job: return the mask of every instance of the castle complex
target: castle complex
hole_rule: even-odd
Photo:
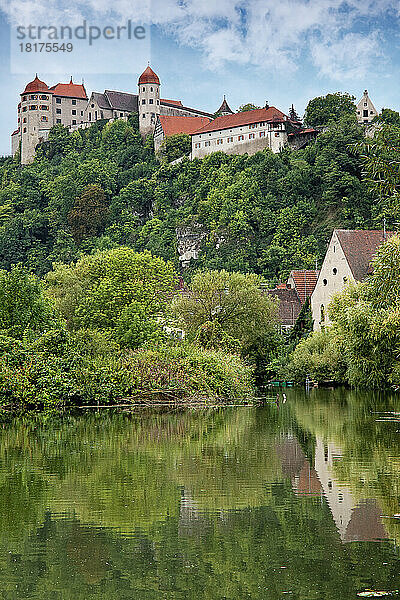
[[[18,126],[11,136],[11,146],[13,155],[20,149],[22,165],[33,161],[37,145],[47,140],[51,128],[58,123],[72,130],[88,127],[98,120],[127,119],[130,114],[137,113],[139,118],[139,127],[141,136],[154,135],[155,152],[159,151],[164,140],[171,135],[186,133],[192,137],[191,158],[200,158],[213,152],[220,151],[231,154],[252,154],[265,148],[278,152],[287,145],[297,149],[303,147],[319,133],[314,129],[304,129],[292,106],[289,116],[267,103],[263,108],[234,113],[230,108],[225,97],[219,109],[214,114],[184,106],[180,100],[162,99],[160,95],[160,79],[149,65],[138,79],[138,94],[107,90],[103,93],[93,92],[88,99],[84,85],[73,83],[72,78],[68,84],[59,83],[50,87],[36,76],[25,88],[21,95],[21,101],[18,106]],[[377,113],[366,90],[357,107],[357,118],[361,124],[370,123]]]

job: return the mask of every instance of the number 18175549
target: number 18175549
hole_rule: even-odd
[[[19,46],[21,52],[39,52],[73,52],[73,43],[66,43],[58,44],[60,43],[40,42],[31,43],[20,43]]]

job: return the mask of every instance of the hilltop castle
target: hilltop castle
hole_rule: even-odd
[[[22,164],[32,163],[37,145],[47,140],[50,129],[57,124],[62,124],[72,130],[88,127],[98,120],[127,119],[130,114],[138,112],[140,133],[144,137],[154,133],[154,145],[157,153],[165,137],[184,132],[192,137],[192,158],[201,157],[216,151],[222,151],[233,154],[252,154],[267,147],[276,153],[287,145],[297,149],[304,146],[319,133],[313,129],[303,129],[293,107],[288,116],[276,108],[266,104],[264,108],[234,113],[230,108],[225,98],[215,114],[184,106],[180,100],[162,99],[160,95],[160,79],[149,65],[138,79],[138,94],[107,90],[103,93],[92,92],[89,99],[83,84],[67,83],[59,83],[50,87],[36,76],[25,88],[21,95],[21,101],[18,106],[18,126],[11,136],[12,155],[20,148]]]

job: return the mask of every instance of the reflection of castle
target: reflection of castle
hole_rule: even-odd
[[[296,438],[286,438],[278,443],[277,451],[282,463],[283,473],[291,478],[296,495],[321,498],[325,497],[331,512],[342,542],[363,541],[371,541],[388,538],[380,517],[381,511],[375,500],[369,499],[361,501],[357,503],[348,487],[335,480],[334,469],[334,462],[342,459],[342,452],[331,443],[324,443],[321,438],[317,438],[315,453],[315,467],[311,467],[305,456],[301,447]]]

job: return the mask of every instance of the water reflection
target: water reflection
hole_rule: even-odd
[[[0,585],[2,599],[143,599],[230,598],[273,599],[289,597],[299,599],[354,599],[356,592],[366,588],[399,589],[399,502],[399,423],[379,417],[399,410],[400,404],[395,397],[364,396],[342,391],[291,392],[285,405],[194,412],[90,415],[60,420],[42,420],[3,424],[0,437]]]

